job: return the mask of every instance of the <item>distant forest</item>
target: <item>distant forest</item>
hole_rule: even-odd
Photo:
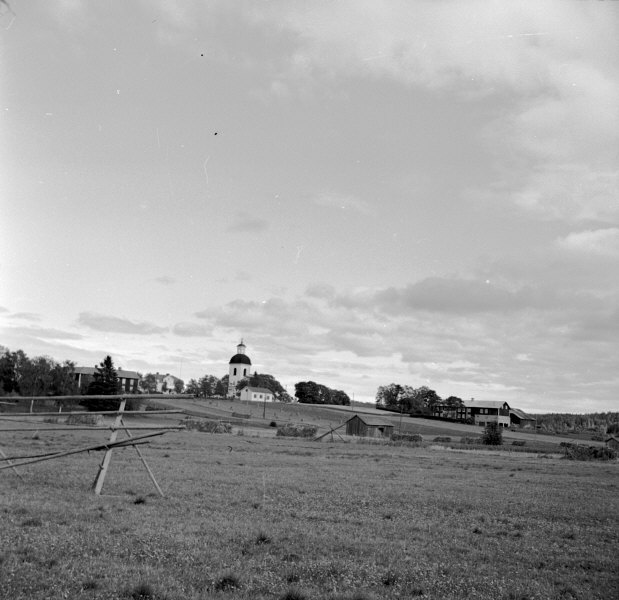
[[[558,413],[532,415],[537,418],[537,427],[543,431],[557,433],[566,433],[595,432],[603,434],[619,434],[619,412],[604,412],[600,413],[580,414]]]

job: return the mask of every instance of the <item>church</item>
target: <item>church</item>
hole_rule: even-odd
[[[246,348],[241,338],[241,342],[237,346],[237,353],[229,360],[228,386],[227,397],[232,398],[236,397],[236,386],[242,379],[251,378],[251,360],[245,352]],[[272,392],[265,388],[256,388],[247,386],[241,392],[240,399],[249,401],[270,402],[274,400],[274,396]]]
[[[242,379],[251,377],[251,361],[245,352],[246,347],[242,340],[237,346],[237,353],[229,360],[229,375],[227,395],[229,397],[234,397],[236,394],[236,386]]]

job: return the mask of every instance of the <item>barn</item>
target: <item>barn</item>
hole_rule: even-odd
[[[610,435],[605,441],[607,447],[611,448],[615,450],[619,451],[619,437],[618,437],[614,435]]]
[[[346,422],[346,434],[350,435],[366,437],[390,437],[393,432],[394,427],[391,423],[379,418],[366,415],[356,414]]]

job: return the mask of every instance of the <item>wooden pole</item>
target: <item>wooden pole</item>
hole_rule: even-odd
[[[106,450],[102,463],[99,468],[99,471],[93,484],[93,487],[95,494],[100,495],[111,459],[112,451],[111,447]],[[109,443],[115,443],[118,433],[118,429],[122,423],[122,414],[125,408],[126,400],[122,399],[120,403],[118,414],[115,420],[114,428],[110,436]]]
[[[107,426],[77,426],[56,427],[22,428],[0,428],[0,432],[32,432],[34,433],[42,431],[108,431],[118,429],[124,430],[129,428],[124,426],[117,428],[113,425]],[[136,430],[183,430],[187,428],[184,426],[137,426],[137,425],[130,428]]]
[[[9,419],[15,417],[33,417],[54,416],[58,416],[58,412],[46,412],[24,413],[0,412],[3,419]],[[132,411],[130,416],[152,416],[166,414],[185,414],[185,411],[180,409],[164,409],[166,410],[142,411]],[[62,416],[79,415],[116,415],[120,412],[117,410],[115,411],[67,411],[61,414]]]
[[[146,461],[137,445],[133,445],[143,465],[147,471],[150,478],[161,497],[165,497],[163,492],[157,482],[152,471]],[[125,433],[127,434],[128,438],[133,439],[133,436],[128,428],[124,428]]]
[[[117,442],[90,446],[48,455],[33,457],[30,459],[18,463],[14,463],[14,466],[23,466],[40,462],[59,458],[79,453],[90,451],[106,450],[112,447],[124,447],[141,443],[147,443],[144,439],[161,435],[167,432],[162,431],[133,437],[131,440],[124,440]],[[7,464],[8,465],[0,465],[0,470],[11,468],[11,466]]]
[[[20,479],[23,480],[23,478],[19,472],[17,470],[13,464],[8,458],[4,452],[0,448],[0,455],[7,461],[7,465],[11,468]]]

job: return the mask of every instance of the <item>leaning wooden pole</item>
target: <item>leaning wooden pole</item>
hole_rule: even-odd
[[[112,448],[108,448],[105,453],[103,460],[99,467],[99,470],[92,487],[93,487],[95,494],[100,495],[111,459],[112,452]],[[109,442],[114,443],[118,434],[118,429],[122,424],[122,415],[125,408],[126,400],[122,398],[114,424],[114,428],[110,436]]]
[[[145,438],[149,438],[162,435],[166,433],[165,431],[159,431],[138,436],[118,442],[89,446],[67,451],[45,455],[32,457],[24,457],[23,462],[13,463],[13,466],[19,467],[44,461],[60,458],[67,456],[84,452],[106,450],[111,447],[125,447],[143,443],[148,443]],[[10,464],[0,465],[0,470],[11,468]],[[13,457],[10,459],[2,459],[7,461],[14,460],[23,460],[20,458]]]
[[[0,454],[7,462],[8,467],[10,467],[20,479],[24,480],[23,479],[22,475],[18,472],[16,468],[11,461],[4,452],[0,448]]]
[[[151,480],[161,497],[165,497],[163,492],[157,482],[152,471],[143,456],[139,447],[136,444],[134,447]],[[128,428],[123,428],[128,438],[133,439],[133,436]]]

